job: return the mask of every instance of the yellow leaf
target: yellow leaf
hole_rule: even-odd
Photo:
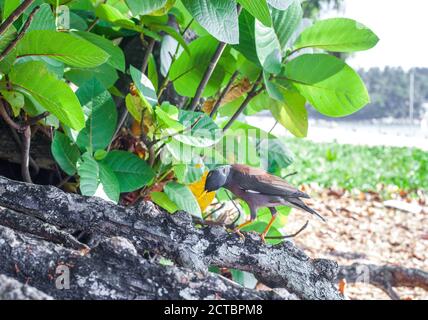
[[[200,180],[196,182],[189,185],[189,187],[191,191],[194,195],[197,200],[199,205],[202,212],[204,212],[206,209],[212,202],[215,196],[215,192],[207,192],[204,190],[206,178],[208,174],[208,171],[206,171]]]

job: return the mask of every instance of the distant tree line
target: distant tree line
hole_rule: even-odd
[[[404,119],[409,117],[409,96],[410,76],[411,70],[406,71],[398,67],[386,67],[385,69],[373,68],[366,70],[361,69],[359,72],[369,91],[371,99],[371,103],[367,106],[355,114],[346,118],[347,121],[352,120],[361,120],[387,118],[389,117],[399,119]],[[414,119],[422,117],[424,113],[423,104],[428,102],[428,68],[416,68],[412,70],[415,74]],[[313,109],[309,111],[313,118],[324,118]]]

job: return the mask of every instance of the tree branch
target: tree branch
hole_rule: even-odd
[[[38,6],[33,9],[25,23],[18,35],[0,54],[0,61],[2,61],[16,46],[25,34],[31,23],[34,17],[34,16],[40,8],[39,6]]]
[[[18,19],[23,13],[34,1],[35,0],[24,0],[15,10],[15,11],[11,13],[7,19],[0,25],[0,35],[1,35]]]
[[[226,48],[227,44],[223,42],[220,42],[208,66],[198,87],[189,109],[189,110],[194,111],[198,105],[203,92],[205,89],[214,71],[214,70],[218,63],[223,53],[225,48]]]
[[[189,214],[180,211],[173,215],[160,211],[150,202],[142,202],[136,207],[121,207],[94,197],[84,197],[73,194],[66,194],[57,188],[23,183],[0,177],[0,206],[21,213],[32,216],[48,224],[66,229],[88,231],[101,237],[121,236],[130,239],[140,255],[148,251],[168,258],[184,268],[206,272],[209,266],[236,269],[253,273],[260,281],[273,288],[285,288],[302,299],[343,299],[334,284],[337,274],[337,263],[326,260],[312,260],[290,242],[285,242],[275,246],[263,244],[258,234],[248,233],[244,241],[236,234],[228,232],[221,227],[195,228]],[[114,269],[110,274],[121,274],[122,269]],[[135,267],[128,266],[127,272],[135,272]],[[43,254],[35,247],[34,255]],[[0,265],[5,263],[0,256]],[[144,278],[141,273],[139,279]]]
[[[396,300],[400,299],[397,293],[392,289],[395,287],[411,287],[409,288],[419,287],[428,291],[428,273],[418,269],[412,269],[389,265],[383,266],[379,266],[368,264],[362,264],[356,263],[349,266],[342,266],[340,267],[337,279],[339,280],[344,279],[349,283],[359,283],[357,282],[369,283],[383,290],[391,299]]]

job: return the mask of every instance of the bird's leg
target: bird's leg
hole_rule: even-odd
[[[234,231],[242,238],[245,240],[245,239],[244,235],[240,232],[240,228],[241,229],[251,224],[255,219],[257,214],[257,211],[254,207],[253,209],[250,205],[250,220],[247,221],[236,227],[235,227]]]
[[[268,209],[271,211],[272,217],[270,221],[265,229],[261,235],[261,238],[264,243],[266,242],[265,239],[266,236],[275,220],[277,215],[277,209],[272,207]]]

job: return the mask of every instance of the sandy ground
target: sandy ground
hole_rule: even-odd
[[[340,265],[350,265],[355,262],[382,265],[389,264],[428,271],[428,204],[423,197],[413,201],[424,208],[419,214],[411,213],[385,207],[383,202],[377,194],[354,193],[328,190],[318,190],[313,187],[306,190],[314,197],[309,203],[327,219],[327,223],[313,219],[303,212],[295,210],[290,214],[287,227],[289,233],[299,229],[307,219],[311,219],[308,228],[293,241],[313,258],[327,258],[336,260]],[[352,299],[389,299],[385,293],[377,288],[368,284],[348,285],[345,290],[345,294]],[[402,288],[397,288],[396,291],[402,299],[428,299],[428,292],[422,289]]]

